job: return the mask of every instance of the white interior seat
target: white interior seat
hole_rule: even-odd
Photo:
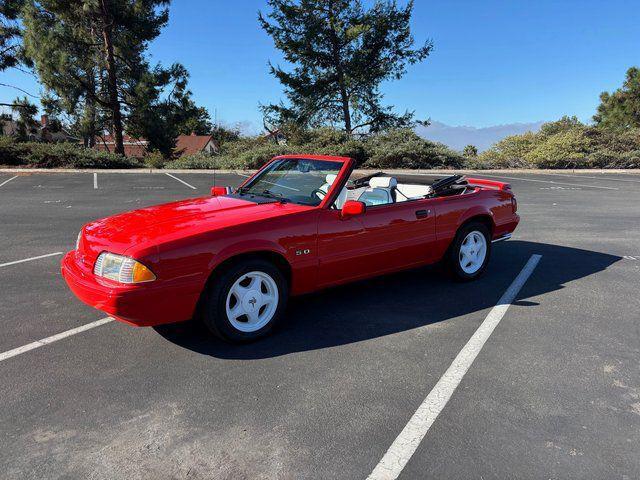
[[[327,174],[325,179],[325,183],[318,189],[325,194],[321,197],[317,194],[323,200],[330,188],[337,178],[337,174]],[[347,199],[347,187],[343,187],[335,201],[334,204],[337,209],[341,209]]]
[[[369,206],[388,204],[394,202],[394,194],[393,190],[397,187],[397,180],[392,177],[374,177],[369,180],[369,187],[360,195],[359,200]]]
[[[432,193],[432,189],[429,185],[409,184],[397,184],[396,189],[397,193],[396,198],[396,202],[400,202],[409,200],[418,199],[422,198]]]

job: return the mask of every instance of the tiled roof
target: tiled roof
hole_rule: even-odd
[[[211,135],[179,135],[176,140],[176,145],[175,152],[177,156],[194,154],[203,151],[209,142],[213,141]],[[124,134],[123,139],[125,152],[125,156],[143,158],[147,153],[148,141],[131,137]],[[96,149],[113,152],[115,148],[115,143],[112,136],[96,137]]]
[[[145,140],[133,138],[125,134],[123,137],[125,156],[130,157],[136,157],[140,158],[146,156],[148,142]],[[98,150],[113,152],[115,148],[115,142],[112,136],[108,135],[102,137],[97,137],[95,148]]]
[[[212,135],[179,135],[177,139],[175,151],[177,155],[188,155],[200,152],[205,148],[209,141],[212,141]]]

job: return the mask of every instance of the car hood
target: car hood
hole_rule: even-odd
[[[120,254],[131,253],[132,248],[139,250],[159,245],[164,241],[237,225],[311,208],[289,203],[258,203],[234,197],[222,196],[218,197],[203,197],[153,206],[104,218],[91,222],[84,227],[81,242],[81,250],[93,258],[105,250]]]

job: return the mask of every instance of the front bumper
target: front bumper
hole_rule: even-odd
[[[199,297],[200,288],[193,284],[181,284],[167,285],[162,282],[136,285],[122,285],[97,277],[76,258],[76,251],[71,251],[65,255],[62,261],[61,270],[62,275],[72,292],[83,302],[99,310],[104,312],[118,320],[136,326],[152,326],[189,320],[193,316]]]

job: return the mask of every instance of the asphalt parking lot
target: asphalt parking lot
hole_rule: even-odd
[[[532,256],[541,255],[540,261],[400,473],[401,479],[448,478],[640,479],[640,175],[491,174],[510,181],[518,198],[522,222],[511,241],[495,244],[487,275],[471,285],[452,283],[436,268],[426,268],[362,282],[297,299],[290,305],[285,324],[269,337],[251,345],[233,346],[221,343],[196,326],[186,324],[145,330],[111,322],[6,358],[1,354],[106,317],[81,303],[67,289],[59,273],[60,253],[72,249],[80,226],[92,219],[147,205],[209,194],[212,174],[110,173],[21,174],[0,173],[0,477],[8,479],[65,478],[363,479],[370,475],[408,422]],[[243,178],[235,174],[217,174],[217,183],[236,186]]]

